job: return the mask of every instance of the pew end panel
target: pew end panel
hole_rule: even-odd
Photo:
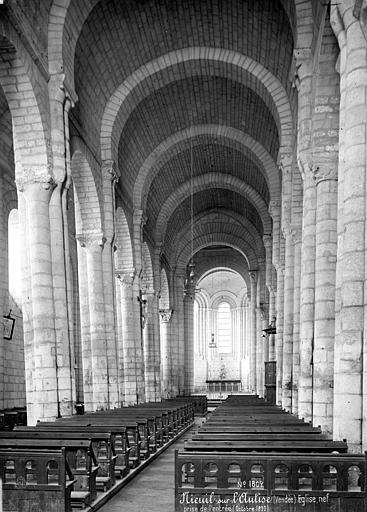
[[[72,512],[71,493],[76,482],[66,460],[65,447],[58,450],[43,450],[35,448],[31,450],[21,449],[1,448],[0,453],[0,474],[3,484],[3,511],[27,512],[34,510],[53,512]]]
[[[262,454],[225,453],[219,452],[206,453],[175,451],[175,512],[207,510],[213,512],[237,511],[247,507],[251,510],[263,510],[267,512],[365,512],[367,508],[366,476],[367,460],[366,455],[338,454],[289,454],[285,455],[276,453]]]

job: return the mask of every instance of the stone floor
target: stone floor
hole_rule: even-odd
[[[194,429],[190,429],[178,440],[170,446],[155,460],[150,464],[130,482],[124,487],[109,501],[104,506],[99,509],[100,512],[174,512],[174,451],[183,447],[185,439],[190,438]]]

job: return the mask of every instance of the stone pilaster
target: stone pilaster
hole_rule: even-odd
[[[156,292],[153,290],[146,290],[144,293],[143,298],[146,302],[145,324],[143,332],[144,346],[145,385],[147,401],[159,401],[161,398],[161,385],[160,372],[161,374],[160,340],[156,321],[158,313],[158,300]]]
[[[74,363],[75,359],[74,350],[74,340],[73,333],[70,328],[69,316],[72,310],[68,306],[68,301],[70,297],[68,294],[71,284],[67,282],[67,273],[66,269],[70,264],[70,259],[65,247],[65,234],[64,217],[63,213],[62,196],[64,192],[64,184],[58,183],[51,195],[49,208],[50,216],[50,227],[53,283],[54,291],[55,325],[56,345],[56,349],[58,356],[57,366],[59,394],[62,398],[60,404],[60,416],[71,416],[74,412],[74,404],[76,400],[75,377]]]
[[[256,310],[256,393],[261,397],[265,396],[264,395],[263,385],[264,381],[264,359],[263,355],[264,347],[264,339],[262,333],[263,324],[265,317],[263,309],[261,307],[257,307]]]
[[[173,361],[172,361],[171,328],[172,309],[163,309],[159,310],[161,326],[161,347],[162,351],[161,355],[162,365],[162,394],[163,398],[169,398],[174,396],[172,383],[173,379]]]
[[[104,199],[104,236],[106,240],[103,248],[102,257],[104,291],[105,313],[105,329],[107,353],[109,381],[109,400],[111,407],[118,407],[121,401],[119,394],[118,369],[117,364],[118,360],[116,330],[115,303],[114,268],[113,254],[114,250],[115,230],[115,187],[119,177],[117,169],[112,160],[102,162],[103,191]]]
[[[282,377],[282,404],[285,409],[290,412],[292,408],[292,379],[293,339],[293,316],[294,276],[294,247],[291,228],[284,228],[285,244],[285,265],[284,288],[284,311],[283,344]]]
[[[276,285],[277,291],[275,299],[275,314],[277,322],[275,339],[274,352],[276,363],[276,371],[277,375],[276,380],[276,384],[277,404],[281,405],[282,395],[282,380],[283,336],[283,327],[284,287],[284,240],[281,233],[281,205],[280,201],[271,201],[269,207],[269,212],[273,221],[273,244],[272,261],[276,271]]]
[[[193,347],[194,339],[194,297],[195,293],[194,290],[189,290],[184,299],[184,308],[185,330],[185,389],[188,394],[193,393],[194,379],[194,345]]]
[[[266,259],[266,266],[265,283],[268,290],[269,296],[269,314],[267,319],[266,317],[266,323],[269,325],[275,313],[274,291],[272,283],[272,273],[273,265],[272,261],[273,251],[273,240],[271,235],[264,235],[263,240],[265,249]],[[271,341],[270,336],[265,340],[264,345],[263,358],[265,362],[269,361],[269,357],[270,345]]]
[[[115,283],[116,305],[115,320],[116,318],[116,341],[117,359],[118,381],[119,398],[120,402],[120,408],[123,404],[125,395],[124,376],[124,356],[123,333],[123,324],[121,304],[122,297],[121,290],[121,286],[119,277],[122,273],[116,269],[115,272]]]
[[[105,321],[104,289],[102,259],[102,253],[105,240],[101,233],[89,233],[77,235],[77,239],[85,254],[84,259],[86,266],[86,270],[80,277],[80,297],[83,293],[87,293],[87,298],[80,299],[88,309],[89,317],[86,321],[89,334],[86,340],[82,340],[84,369],[84,385],[91,388],[91,395],[92,401],[89,403],[85,403],[86,410],[96,410],[109,408],[110,404],[109,398],[109,381]],[[87,280],[87,283],[82,283],[83,278]]]
[[[124,381],[125,394],[124,401],[124,405],[131,405],[139,403],[145,400],[144,387],[144,380],[142,364],[142,355],[140,339],[137,335],[137,330],[140,329],[140,315],[136,316],[135,302],[137,302],[136,296],[133,284],[136,277],[133,269],[129,272],[121,272],[115,271],[120,284],[122,329],[123,349]]]
[[[174,297],[175,301],[174,306],[174,310],[178,313],[173,316],[173,323],[172,327],[174,328],[172,346],[174,350],[173,361],[173,367],[175,371],[175,384],[177,387],[177,394],[180,395],[184,394],[185,388],[185,326],[184,293],[184,283],[185,275],[174,275],[174,289],[175,293]]]
[[[298,416],[308,421],[312,421],[313,411],[313,354],[314,332],[315,269],[316,247],[316,190],[314,181],[310,173],[306,170],[304,177],[302,239],[301,274],[300,307],[300,367],[299,382],[298,405]]]
[[[249,274],[250,276],[251,291],[250,314],[250,358],[249,356],[250,362],[249,368],[250,376],[250,391],[255,394],[256,390],[256,358],[257,336],[256,310],[257,300],[257,288],[258,272],[255,270],[251,270]]]
[[[299,375],[300,371],[300,288],[301,266],[301,259],[302,237],[300,227],[297,226],[293,228],[292,234],[294,246],[294,284],[293,307],[293,348],[292,367],[293,365],[292,374],[292,413],[297,414],[298,412]]]

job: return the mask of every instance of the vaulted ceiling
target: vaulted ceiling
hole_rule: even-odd
[[[296,108],[296,92],[292,86],[292,62],[297,22],[295,2],[291,0],[128,0],[90,0],[82,5],[76,0],[71,0],[67,11],[63,38],[65,67],[72,75],[78,100],[72,114],[75,123],[98,161],[110,156],[116,161],[121,174],[118,195],[128,210],[143,209],[147,222],[145,226],[146,239],[159,246],[172,268],[184,260],[186,265],[192,256],[190,248],[196,253],[209,245],[232,247],[236,254],[233,263],[244,250],[243,268],[250,262],[256,267],[264,257],[262,236],[271,232],[271,221],[268,211],[270,201],[280,201],[281,180],[277,165],[286,130],[293,134]]]

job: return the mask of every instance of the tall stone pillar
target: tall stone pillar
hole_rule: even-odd
[[[185,384],[185,322],[184,299],[184,284],[185,276],[180,274],[176,274],[173,281],[174,285],[173,289],[174,293],[174,313],[172,321],[172,326],[174,335],[173,344],[174,349],[173,358],[173,366],[175,373],[175,379],[177,387],[177,394],[180,395],[184,394]]]
[[[160,340],[158,332],[158,328],[156,320],[158,319],[158,300],[156,292],[153,290],[146,290],[143,297],[146,302],[145,324],[143,333],[144,339],[144,353],[145,379],[146,401],[160,401],[161,397],[161,384],[160,375],[161,371],[160,344]]]
[[[341,97],[339,141],[340,147],[338,177],[338,247],[338,258],[336,268],[338,279],[336,318],[334,370],[334,417],[333,430],[335,439],[347,438],[350,451],[360,452],[362,447],[363,417],[362,377],[363,371],[364,334],[366,325],[365,303],[366,273],[365,257],[366,253],[366,173],[367,161],[366,142],[367,120],[367,105],[365,100],[367,93],[367,45],[365,29],[358,18],[359,14],[363,14],[362,6],[351,0],[342,0],[331,7],[332,19],[332,27],[338,39],[340,50],[340,89]]]
[[[83,358],[84,384],[91,387],[92,399],[91,403],[85,403],[86,410],[102,410],[110,407],[109,394],[109,381],[105,325],[104,284],[103,280],[102,253],[103,247],[105,240],[101,233],[77,235],[78,240],[85,253],[86,272],[81,275],[79,282],[81,283],[80,294],[87,293],[87,298],[81,298],[81,302],[87,303],[88,311],[88,327],[89,333],[88,340],[90,348],[87,353],[83,347]],[[87,280],[87,283],[82,283],[83,278]]]
[[[194,313],[194,290],[189,290],[185,297],[184,302],[185,333],[185,387],[186,393],[190,394],[193,390],[194,378]]]
[[[281,205],[280,201],[271,201],[268,209],[273,221],[273,240],[272,261],[276,271],[276,287],[277,291],[275,301],[276,331],[274,348],[276,364],[276,401],[279,406],[282,402],[282,371],[283,345],[284,291],[284,240],[281,233]]]
[[[310,172],[306,168],[304,173],[303,194],[303,211],[302,234],[300,309],[300,365],[298,403],[298,416],[308,421],[312,421],[313,413],[313,354],[314,332],[315,286],[316,231],[316,190],[314,181]]]
[[[317,190],[316,233],[315,287],[315,312],[313,365],[314,363],[313,388],[313,421],[315,425],[320,425],[325,433],[332,435],[333,411],[333,389],[334,355],[335,317],[335,291],[337,236],[337,168],[314,167],[313,172]]]
[[[162,352],[161,356],[162,364],[162,394],[163,398],[169,398],[174,397],[173,374],[172,348],[171,335],[171,325],[172,309],[163,309],[159,311],[160,315],[161,329],[161,342]]]
[[[257,296],[257,286],[258,272],[251,270],[249,274],[250,274],[251,293],[250,312],[250,363],[249,367],[250,377],[250,390],[252,393],[256,393],[256,364],[257,330],[256,314]]]
[[[276,300],[277,272],[272,264],[272,283],[270,291],[269,313],[270,323],[275,319],[276,322]],[[268,344],[269,348],[269,354],[268,361],[276,361],[275,344],[275,334],[269,334],[269,340]]]
[[[257,307],[256,310],[256,393],[262,398],[264,394],[263,390],[264,372],[264,359],[263,355],[264,345],[264,339],[262,336],[263,321],[264,317],[264,312],[261,307]]]
[[[117,365],[118,375],[119,405],[119,407],[123,406],[124,399],[125,395],[124,374],[124,356],[123,333],[123,324],[121,304],[122,297],[121,292],[121,283],[119,277],[122,273],[115,269],[115,283],[116,305],[115,317],[117,333],[116,334]]]
[[[293,313],[294,283],[294,247],[291,228],[284,228],[285,244],[285,265],[284,288],[284,324],[283,339],[282,384],[282,405],[287,411],[291,412],[292,408],[292,377],[293,349],[293,321],[294,317]]]
[[[136,298],[133,285],[135,274],[134,269],[129,272],[117,272],[117,276],[120,284],[121,302],[122,335],[123,343],[124,384],[125,392],[124,405],[131,405],[144,402],[142,363],[142,355],[140,343],[140,339],[136,335],[136,324],[140,330],[140,317],[136,316],[135,305]]]
[[[71,106],[71,99],[64,87],[64,74],[56,74],[51,76],[49,81],[50,113],[53,166],[53,175],[57,185],[53,191],[50,201],[50,216],[51,246],[53,266],[52,270],[54,286],[56,345],[59,356],[58,367],[58,374],[60,399],[60,416],[66,416],[73,414],[74,404],[76,400],[75,374],[74,331],[72,303],[72,291],[69,244],[69,234],[67,214],[67,196],[71,181],[68,121],[68,113]]]
[[[28,182],[17,179],[17,185],[25,202],[24,215],[23,219],[27,233],[29,261],[30,287],[32,306],[32,322],[26,329],[29,342],[26,347],[25,357],[31,359],[32,365],[26,359],[27,377],[26,389],[27,395],[27,409],[28,425],[34,425],[38,420],[51,421],[60,415],[60,402],[58,376],[58,363],[62,362],[62,355],[57,353],[55,326],[54,322],[55,314],[54,305],[50,225],[49,208],[50,200],[54,186],[51,177],[45,177],[45,181],[35,182]],[[72,395],[69,387],[68,398]]]
[[[266,264],[265,283],[268,290],[269,296],[269,313],[268,318],[265,319],[267,324],[266,327],[270,324],[275,313],[274,293],[272,283],[272,271],[273,265],[272,261],[273,251],[273,240],[271,235],[264,235],[263,238],[264,245],[266,258]],[[265,362],[269,361],[270,341],[270,336],[267,336],[264,342],[263,360]]]
[[[301,229],[295,226],[292,233],[294,246],[294,284],[293,307],[293,342],[292,371],[292,413],[297,415],[298,411],[299,376],[300,370],[300,287],[301,265],[301,256],[302,242]]]
[[[112,160],[107,160],[102,163],[103,188],[104,200],[104,234],[106,241],[103,248],[102,257],[104,291],[105,313],[105,322],[106,344],[108,366],[109,384],[109,401],[111,407],[118,407],[120,402],[119,392],[118,371],[117,336],[116,338],[117,331],[115,323],[115,289],[114,282],[115,278],[114,273],[114,261],[113,257],[115,237],[115,185],[119,177],[116,167]]]
[[[64,220],[61,197],[63,192],[63,185],[59,182],[54,189],[51,197],[49,209],[50,213],[50,223],[52,266],[54,289],[55,326],[56,346],[58,357],[57,367],[60,402],[60,416],[69,416],[73,414],[74,405],[76,398],[74,360],[75,362],[73,337],[71,335],[69,321],[69,312],[67,290],[67,281],[66,266],[71,264],[68,258],[66,261],[64,239]]]

